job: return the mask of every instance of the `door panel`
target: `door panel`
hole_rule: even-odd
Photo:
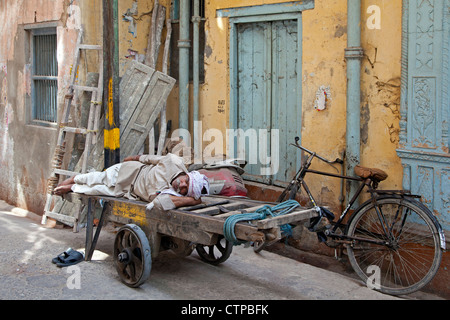
[[[287,146],[298,133],[297,122],[299,103],[297,84],[298,43],[297,20],[281,21],[270,21],[238,24],[238,39],[237,43],[238,83],[237,129],[241,129],[241,133],[245,138],[245,143],[238,139],[237,145],[238,153],[245,150],[245,156],[248,163],[246,169],[246,179],[270,183],[282,183],[288,181],[296,171],[297,151]]]
[[[411,1],[406,3],[403,10],[403,23],[405,39],[402,49],[402,60],[404,68],[402,72],[402,94],[400,132],[400,145],[396,152],[401,159],[403,167],[403,188],[422,196],[421,200],[438,218],[444,229],[450,230],[450,197],[449,180],[450,164],[448,123],[450,119],[449,115],[450,95],[450,70],[448,59],[450,48],[449,42],[450,36],[450,18],[448,1],[438,0],[431,1]]]
[[[238,29],[238,82],[239,86],[238,95],[238,128],[243,130],[244,137],[240,136],[238,140],[238,154],[244,151],[247,162],[246,172],[257,180],[260,174],[261,166],[258,157],[258,142],[257,144],[259,129],[270,127],[270,115],[268,111],[270,108],[270,100],[267,99],[270,92],[270,56],[271,52],[270,43],[270,23],[264,22],[260,23],[253,23],[239,24]],[[244,145],[240,139],[246,139]]]
[[[296,171],[297,149],[289,145],[294,139],[298,132],[297,124],[297,120],[299,116],[297,89],[297,23],[293,20],[279,21],[273,23],[272,28],[273,57],[272,72],[272,128],[279,130],[279,146],[274,146],[279,152],[279,167],[278,171],[274,176],[273,184],[281,184],[290,180],[294,175]]]

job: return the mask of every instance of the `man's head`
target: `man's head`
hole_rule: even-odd
[[[184,196],[186,196],[188,192],[189,188],[189,175],[183,172],[184,173],[181,173],[173,180],[171,184],[174,190],[180,194]]]
[[[199,199],[202,195],[209,194],[209,183],[207,178],[205,175],[201,174],[197,171],[192,171],[187,174],[185,173],[181,173],[173,180],[171,184],[174,190],[180,194],[184,196],[188,196],[197,199]]]

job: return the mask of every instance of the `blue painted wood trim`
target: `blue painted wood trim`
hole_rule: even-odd
[[[270,4],[255,6],[228,8],[220,9],[216,10],[216,17],[238,17],[251,16],[272,14],[293,13],[300,12],[306,10],[314,9],[314,0],[306,0],[302,1],[288,2],[276,4]]]

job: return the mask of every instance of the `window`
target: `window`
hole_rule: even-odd
[[[30,116],[31,123],[35,124],[46,125],[57,122],[57,100],[58,86],[57,77],[58,73],[57,56],[57,45],[56,28],[51,27],[49,28],[37,28],[31,30],[31,72],[32,94],[32,106]]]

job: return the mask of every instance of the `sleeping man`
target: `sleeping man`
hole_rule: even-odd
[[[209,194],[209,185],[207,177],[197,171],[188,172],[181,157],[170,153],[165,156],[148,155],[132,156],[125,158],[123,162],[112,166],[101,172],[91,172],[74,176],[60,183],[54,190],[54,194],[61,195],[69,192],[73,192],[91,195],[101,195],[118,197],[149,202],[147,208],[151,209],[155,206],[164,210],[169,210],[178,207],[196,205],[201,203],[200,196]]]

